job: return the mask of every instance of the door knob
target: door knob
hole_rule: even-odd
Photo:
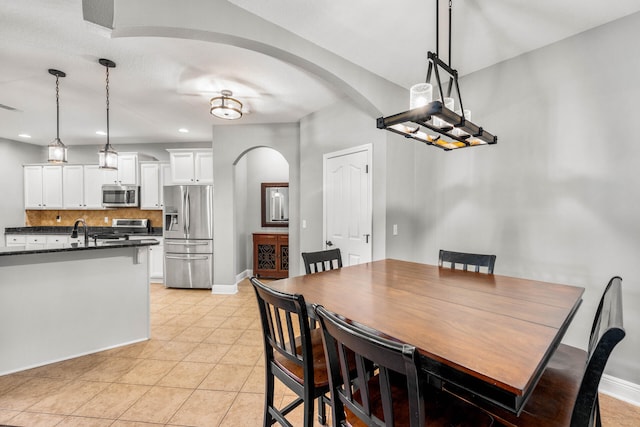
[[[325,242],[326,246],[330,247],[334,245],[333,244],[331,241],[328,240]]]

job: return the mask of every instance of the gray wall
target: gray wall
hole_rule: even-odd
[[[387,168],[386,146],[387,132],[379,131],[375,126],[375,118],[354,107],[348,100],[343,100],[325,109],[312,114],[302,119],[300,125],[300,219],[306,221],[307,229],[300,228],[300,251],[314,251],[323,249],[323,207],[322,203],[323,179],[323,155],[332,152],[369,143],[373,144],[373,254],[373,259],[384,259],[385,249],[386,186]],[[304,268],[299,272],[304,275]]]
[[[23,171],[22,165],[28,163],[46,162],[46,148],[39,146],[4,139],[0,138],[0,181],[3,185],[2,198],[0,205],[0,229],[4,234],[4,229],[8,227],[23,226],[25,222],[24,207],[24,194]],[[5,245],[4,238],[1,238],[0,247]]]
[[[446,153],[432,148],[416,146],[413,153],[416,160],[415,206],[403,205],[414,212],[405,215],[415,237],[405,251],[389,242],[387,255],[434,263],[439,248],[497,253],[496,273],[586,287],[584,301],[565,338],[565,342],[585,348],[593,316],[603,288],[612,275],[623,277],[624,313],[627,336],[613,354],[607,372],[614,376],[640,384],[640,368],[637,355],[640,348],[640,231],[640,142],[634,120],[640,116],[640,85],[636,84],[640,71],[640,46],[637,41],[640,13],[467,76],[460,83],[466,106],[472,110],[473,120],[499,136],[498,145]],[[391,142],[387,152],[395,156]]]
[[[235,203],[236,165],[247,152],[259,147],[269,147],[279,152],[289,165],[290,199],[289,205],[290,211],[289,246],[292,254],[299,253],[299,237],[298,233],[299,213],[299,164],[300,152],[299,139],[299,124],[271,124],[269,125],[249,125],[215,126],[213,130],[214,194],[214,286],[233,286],[236,282],[236,275],[243,270],[236,260],[238,256],[238,229],[242,230],[244,226],[238,227],[238,222],[245,220],[235,211],[238,207]],[[296,256],[290,260],[290,271],[298,271],[300,262]],[[248,160],[246,174],[251,174]],[[251,231],[244,228],[245,233]],[[247,201],[250,198],[247,192]]]

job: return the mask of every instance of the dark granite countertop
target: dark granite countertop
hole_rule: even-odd
[[[32,227],[5,227],[5,234],[47,234],[52,235],[56,234],[65,235],[70,235],[73,228],[72,226],[36,226]],[[132,230],[125,228],[104,227],[88,226],[88,235],[103,234],[110,233],[116,231],[120,233],[126,233]],[[163,233],[162,227],[153,227],[150,233],[130,232],[131,235],[144,235],[161,237]],[[82,234],[82,227],[80,227],[80,234]]]
[[[89,250],[94,250],[133,247],[140,247],[156,245],[160,243],[155,239],[136,240],[99,241],[90,240],[87,246],[82,243],[56,244],[44,245],[46,246],[38,245],[13,246],[7,247],[0,247],[0,256],[17,255],[62,252],[67,252]]]

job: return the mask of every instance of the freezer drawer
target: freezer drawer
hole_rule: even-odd
[[[195,240],[173,239],[165,239],[164,243],[165,249],[165,253],[170,253],[195,254],[199,253],[204,254],[211,254],[213,251],[213,247],[212,240]]]
[[[175,288],[205,288],[209,289],[212,287],[213,275],[213,265],[212,254],[191,254],[165,253],[164,261],[165,263],[165,286]]]

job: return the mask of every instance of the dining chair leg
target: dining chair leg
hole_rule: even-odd
[[[271,412],[271,408],[273,408],[274,398],[274,376],[269,374],[267,370],[265,381],[265,395],[264,418],[263,427],[269,427],[274,424],[275,420]]]
[[[318,399],[318,420],[321,425],[325,425],[327,424],[326,415],[326,400],[324,396],[320,396]]]
[[[311,394],[305,389],[305,396],[303,405],[304,407],[304,427],[313,427],[314,406],[315,400]]]

